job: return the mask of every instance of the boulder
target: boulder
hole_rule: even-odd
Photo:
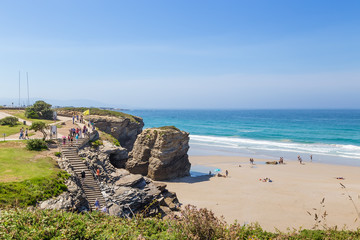
[[[123,215],[123,212],[120,206],[116,204],[113,204],[109,209],[109,215],[115,216],[119,216],[119,217]]]
[[[121,186],[130,187],[134,187],[141,184],[141,182],[145,182],[144,178],[139,174],[132,174],[125,176],[121,178],[117,181],[115,183],[116,185]]]
[[[155,180],[165,180],[182,177],[190,175],[190,164],[187,153],[189,148],[189,134],[174,127],[169,127],[153,128],[144,130],[137,138],[134,144],[133,150],[129,154],[129,158],[126,164],[126,169],[135,174],[141,174]]]

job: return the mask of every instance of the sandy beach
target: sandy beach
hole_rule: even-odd
[[[224,174],[226,169],[230,172],[228,178],[203,176],[197,177],[188,177],[166,182],[170,191],[176,192],[179,199],[184,205],[191,204],[201,208],[205,207],[212,210],[218,216],[223,215],[227,223],[233,223],[236,219],[240,224],[258,222],[265,230],[275,231],[275,228],[282,230],[297,228],[311,228],[315,225],[314,216],[315,212],[319,215],[327,212],[326,222],[327,226],[337,226],[341,228],[345,226],[350,229],[360,228],[360,219],[356,222],[357,215],[354,205],[349,199],[345,190],[341,187],[340,183],[346,186],[346,189],[354,201],[358,209],[360,209],[360,167],[322,164],[314,162],[306,162],[302,165],[295,161],[285,161],[285,165],[266,165],[265,160],[255,159],[255,165],[250,165],[249,158],[240,157],[208,156],[190,156],[191,166],[207,166],[213,169],[220,168]],[[258,180],[262,178],[270,178],[273,182],[263,182]],[[324,208],[320,203],[324,197]],[[335,179],[342,176],[344,180]],[[311,217],[307,212],[312,213]]]

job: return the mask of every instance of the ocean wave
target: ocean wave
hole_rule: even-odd
[[[360,146],[350,145],[331,144],[319,143],[301,143],[293,142],[289,140],[278,141],[260,140],[232,137],[207,136],[199,135],[190,135],[190,142],[195,144],[207,147],[213,147],[227,149],[237,150],[241,150],[245,149],[249,151],[258,151],[281,152],[288,152],[302,154],[308,154],[329,156],[347,158],[360,159]]]

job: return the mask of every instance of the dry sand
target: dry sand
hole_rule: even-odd
[[[176,192],[181,203],[194,205],[198,207],[211,209],[218,216],[223,215],[228,223],[233,223],[236,219],[240,224],[258,222],[265,230],[272,231],[276,228],[282,230],[302,227],[311,229],[315,223],[313,214],[321,215],[326,210],[327,214],[326,221],[328,226],[337,226],[342,228],[345,224],[350,230],[360,227],[360,218],[356,223],[357,214],[353,204],[349,199],[345,190],[341,187],[340,183],[345,185],[346,189],[353,199],[358,209],[360,209],[360,168],[356,167],[305,162],[302,166],[296,161],[285,161],[286,165],[264,165],[265,160],[255,159],[255,166],[250,166],[249,158],[216,156],[193,156],[189,158],[193,166],[198,165],[209,166],[221,169],[223,174],[227,169],[229,173],[228,178],[203,176],[199,177],[188,177],[167,182],[169,190]],[[262,182],[258,179],[269,177],[274,182]],[[322,208],[320,202],[325,197],[324,208]],[[335,178],[344,176],[345,180],[339,180]],[[308,210],[312,215],[311,217],[307,212]]]

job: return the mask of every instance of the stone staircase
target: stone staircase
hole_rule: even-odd
[[[87,138],[84,139],[79,139],[77,144],[74,142],[72,147],[68,142],[64,146],[60,139],[62,157],[68,159],[79,179],[81,179],[81,172],[85,170],[85,178],[82,183],[82,187],[84,191],[90,207],[92,210],[96,210],[94,205],[97,198],[101,207],[106,205],[105,199],[102,195],[99,187],[99,183],[97,179],[95,179],[92,173],[87,166],[79,156],[78,153],[78,148],[82,146],[88,142]]]

